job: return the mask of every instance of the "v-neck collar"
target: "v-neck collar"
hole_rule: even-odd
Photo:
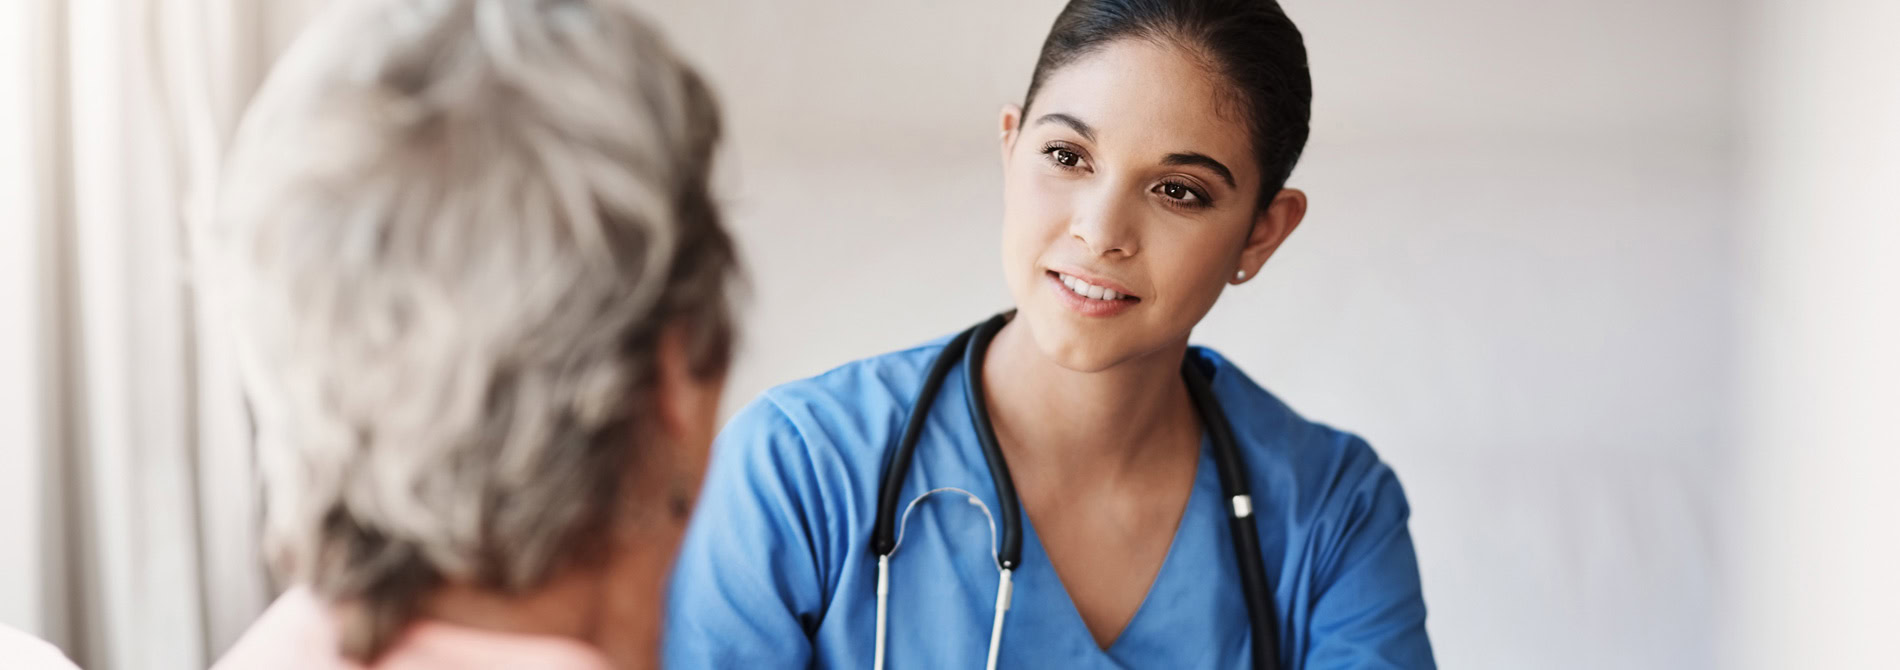
[[[1026,510],[1022,512],[1024,552],[1022,572],[1030,573],[1024,581],[1055,592],[1045,595],[1064,619],[1064,630],[1087,641],[1086,647],[1097,652],[1101,659],[1120,667],[1121,649],[1142,644],[1154,624],[1144,625],[1148,620],[1161,616],[1151,611],[1163,607],[1157,600],[1166,600],[1177,592],[1174,573],[1186,568],[1179,565],[1184,544],[1205,545],[1202,524],[1195,523],[1197,508],[1218,497],[1218,473],[1212,458],[1210,437],[1203,430],[1191,491],[1178,519],[1167,553],[1135,612],[1107,648],[1098,646],[1040,540],[1040,536]]]

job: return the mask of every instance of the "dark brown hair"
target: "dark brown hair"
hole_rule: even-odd
[[[1232,86],[1238,109],[1247,121],[1261,175],[1260,205],[1264,206],[1282,188],[1301,155],[1309,133],[1312,86],[1302,34],[1274,0],[1073,0],[1059,13],[1041,49],[1023,105],[1026,115],[1045,79],[1055,71],[1121,38],[1139,38],[1171,43],[1192,51]]]

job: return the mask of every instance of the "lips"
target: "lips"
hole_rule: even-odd
[[[1113,289],[1091,283],[1076,277],[1061,273],[1055,273],[1057,277],[1069,290],[1078,295],[1093,300],[1139,300],[1133,296],[1127,296]]]
[[[1097,279],[1085,279],[1076,275],[1054,271],[1046,271],[1046,280],[1057,300],[1079,315],[1090,317],[1110,317],[1126,311],[1141,303],[1141,298],[1127,293],[1118,285],[1108,285],[1108,281]]]
[[[1051,278],[1076,291],[1078,295],[1094,299],[1131,299],[1139,302],[1142,298],[1136,294],[1125,284],[1098,273],[1093,273],[1076,266],[1046,266],[1045,271]],[[1100,289],[1099,294],[1094,294],[1096,288]]]

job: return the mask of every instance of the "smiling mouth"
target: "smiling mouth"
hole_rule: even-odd
[[[1054,277],[1073,293],[1081,297],[1093,300],[1112,301],[1139,302],[1140,298],[1130,295],[1122,294],[1110,289],[1092,284],[1072,276],[1048,270],[1047,275]]]

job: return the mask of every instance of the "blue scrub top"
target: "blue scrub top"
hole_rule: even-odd
[[[710,471],[670,583],[664,658],[669,668],[870,668],[874,649],[878,561],[870,546],[882,458],[896,443],[930,365],[949,338],[859,362],[769,390],[732,419],[715,444]],[[1409,508],[1396,476],[1362,439],[1302,418],[1214,351],[1195,346],[1187,353],[1207,369],[1250,472],[1255,516],[1276,604],[1281,668],[1434,668],[1414,551],[1407,527]],[[1055,572],[1026,513],[1022,560],[1004,630],[999,668],[1167,668],[1171,670],[1251,667],[1251,635],[1215,465],[1205,438],[1193,490],[1169,553],[1135,616],[1107,649],[1099,649]],[[989,521],[965,496],[939,494],[919,505],[891,562],[887,668],[982,668],[986,660],[997,584]],[[1000,510],[965,399],[965,378],[959,362],[934,401],[900,499],[901,507],[931,488],[958,487]]]

